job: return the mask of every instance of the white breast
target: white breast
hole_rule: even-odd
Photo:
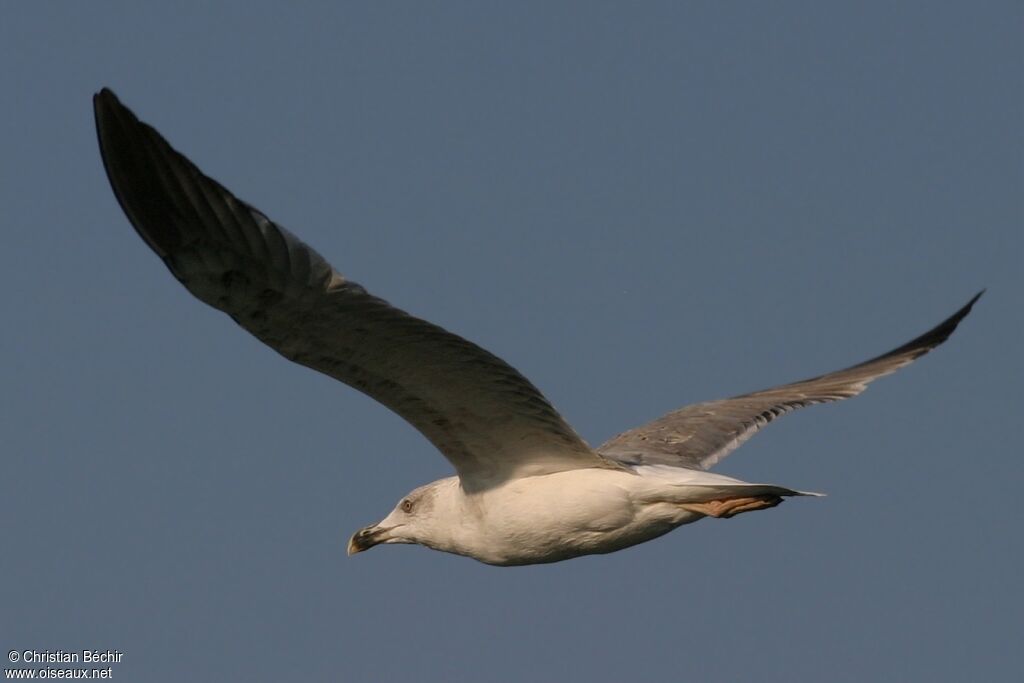
[[[587,554],[610,552],[657,537],[686,522],[694,521],[700,517],[667,502],[654,502],[650,480],[628,472],[603,469],[578,469],[559,473],[513,480],[501,486],[467,497],[467,513],[477,519],[467,553],[484,562],[503,565],[552,562]]]

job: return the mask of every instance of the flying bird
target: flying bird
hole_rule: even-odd
[[[969,312],[981,293],[934,329],[882,356],[829,374],[744,395],[687,406],[617,436],[596,449],[589,447],[532,383],[504,361],[471,342],[394,307],[336,271],[319,253],[206,175],[125,107],[108,88],[93,97],[101,157],[114,193],[136,232],[196,298],[228,314],[235,322],[286,358],[331,376],[377,400],[409,422],[449,460],[457,475],[421,486],[403,497],[383,520],[357,531],[348,542],[349,555],[383,544],[413,543],[499,565],[527,565],[615,551],[664,535],[675,528],[708,517],[725,518],[778,505],[785,497],[815,495],[775,485],[751,483],[707,471],[773,419],[801,407],[855,397],[873,380],[896,371],[944,342]]]

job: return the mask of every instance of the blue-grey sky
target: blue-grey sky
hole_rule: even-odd
[[[113,676],[125,680],[557,681],[915,681],[1011,680],[1022,675],[1021,419],[1024,178],[1021,7],[1020,2],[820,3],[7,3],[0,7],[0,89],[4,96],[0,196],[3,209],[0,528],[0,649],[122,650]],[[482,344],[528,375],[591,444],[676,407],[830,371],[890,349],[944,319],[983,286],[989,292],[944,347],[849,402],[802,411],[772,425],[723,463],[725,474],[830,494],[730,520],[708,520],[622,553],[506,570],[410,546],[385,547],[348,559],[344,545],[353,530],[381,518],[407,489],[450,473],[449,465],[409,426],[362,394],[281,358],[188,294],[132,232],[103,175],[94,135],[90,95],[106,85],[212,176],[304,238],[347,275],[391,302]]]

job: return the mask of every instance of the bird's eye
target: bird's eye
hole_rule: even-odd
[[[402,510],[406,513],[410,513],[413,508],[413,503],[410,499],[406,499],[402,501],[400,506]]]

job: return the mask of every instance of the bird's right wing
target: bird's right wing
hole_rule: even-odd
[[[904,367],[945,341],[983,293],[979,293],[952,316],[928,332],[896,349],[873,359],[845,369],[802,381],[731,398],[686,406],[649,423],[616,436],[596,449],[602,456],[628,464],[660,464],[699,469],[710,468],[742,444],[760,429],[779,416],[805,406],[850,398],[862,392],[870,382]]]
[[[344,277],[314,250],[203,173],[118,101],[112,92],[104,89],[93,100],[103,161],[116,196],[135,229],[194,296],[231,316],[239,325],[289,359],[329,375],[365,393],[399,414],[429,439],[455,467],[466,489],[483,488],[505,479],[586,467],[620,467],[596,455],[531,383],[508,364],[473,343],[395,308]]]

